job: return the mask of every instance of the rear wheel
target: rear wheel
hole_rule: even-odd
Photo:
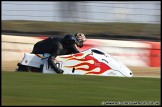
[[[16,71],[21,72],[28,72],[28,67],[19,63],[17,64],[18,68]]]
[[[28,66],[28,68],[27,66],[28,72],[41,72],[41,68],[31,67]]]
[[[16,71],[19,72],[42,72],[42,69],[40,68],[32,67],[23,65],[20,63],[17,64],[18,68]]]

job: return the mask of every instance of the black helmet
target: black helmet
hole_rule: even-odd
[[[68,34],[64,36],[63,41],[65,45],[69,45],[75,43],[77,41],[75,37],[69,34]]]
[[[86,38],[84,34],[82,33],[76,33],[74,36],[76,37],[77,43],[76,41],[77,46],[81,47],[79,48],[83,47],[83,42],[87,41],[86,40]]]

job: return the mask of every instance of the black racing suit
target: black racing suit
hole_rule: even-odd
[[[66,42],[65,43],[64,38],[56,37],[50,37],[46,39],[38,42],[35,44],[32,52],[34,54],[38,54],[49,53],[50,55],[48,59],[48,63],[52,68],[53,69],[58,73],[63,73],[63,70],[59,69],[53,61],[58,55],[64,55],[74,53],[78,53],[79,51],[76,46],[75,43],[76,42],[71,41],[73,42]],[[71,34],[70,36],[72,36]]]

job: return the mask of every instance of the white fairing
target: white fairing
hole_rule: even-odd
[[[122,63],[115,58],[108,54],[100,50],[95,48],[91,48],[91,49],[84,51],[80,53],[73,54],[67,55],[63,55],[57,56],[55,62],[57,66],[58,67],[63,70],[64,70],[64,73],[62,74],[68,74],[85,75],[91,75],[110,76],[115,76],[128,77],[132,77],[133,75],[132,71],[128,68]],[[29,66],[38,67],[42,64],[44,65],[43,68],[43,73],[52,73],[56,74],[56,71],[55,73],[48,64],[47,59],[49,56],[49,54],[44,54],[44,59],[39,57],[34,54],[26,54],[23,56],[25,56],[21,64]]]
[[[44,64],[44,63],[50,55],[51,54],[43,54],[45,55],[41,54],[36,55],[34,54],[26,53],[25,52],[24,57],[21,63],[23,65],[29,66],[33,67],[40,68],[40,65]]]
[[[102,75],[105,75],[107,73],[108,76],[119,76],[132,77],[133,75],[132,71],[128,68],[122,63],[114,57],[100,50],[98,50],[104,53],[105,55],[100,56],[98,55],[94,55],[95,58],[103,62],[108,65],[108,66],[112,69],[107,71],[109,72],[106,72]],[[97,50],[99,49],[94,49]]]
[[[106,72],[105,72],[101,75],[112,76],[121,76],[128,77],[132,77],[133,75],[132,71],[128,68],[122,63],[114,57],[110,55],[109,54],[102,51],[98,49],[94,48],[93,48],[89,50],[88,51],[92,50],[90,51],[96,50],[100,52],[104,53],[104,55],[98,54],[93,52],[94,59],[95,58],[99,60],[99,61],[104,63],[108,65],[111,69]]]

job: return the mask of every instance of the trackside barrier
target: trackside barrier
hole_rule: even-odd
[[[91,48],[98,48],[106,52],[107,52],[113,56],[118,59],[126,65],[129,66],[134,66],[153,67],[160,67],[160,53],[161,49],[160,46],[160,42],[140,41],[131,41],[113,40],[93,39],[87,39],[83,48],[80,48],[81,51],[84,50]],[[46,38],[48,37],[28,37],[6,35],[2,35],[2,61],[10,61],[14,60],[18,61],[22,60],[23,54],[28,52],[29,53],[31,52],[33,47],[36,42]]]
[[[146,41],[145,43],[150,45],[152,47],[148,50],[150,51],[150,56],[149,54],[150,58],[149,56],[150,60],[149,66],[152,67],[160,67],[161,65],[161,61],[160,63],[161,59],[160,61],[161,57],[161,56],[160,52],[161,54],[160,50],[161,52],[160,42],[148,42]]]

